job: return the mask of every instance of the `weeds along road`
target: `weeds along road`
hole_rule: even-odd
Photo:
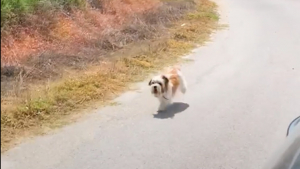
[[[224,16],[229,25],[228,29],[220,31],[214,36],[213,41],[206,46],[195,50],[189,57],[196,61],[186,64],[183,68],[189,87],[185,96],[178,97],[175,108],[164,114],[156,115],[157,101],[151,96],[146,82],[141,84],[139,91],[126,93],[116,100],[121,104],[105,108],[97,111],[81,122],[69,126],[53,134],[37,138],[20,145],[2,155],[1,161],[2,169],[121,169],[143,168],[150,169],[177,169],[189,168],[230,169],[234,168],[243,169],[259,169],[284,138],[289,122],[299,114],[300,96],[300,2],[293,0],[260,0],[256,1],[242,0],[221,0],[221,5],[225,9]]]

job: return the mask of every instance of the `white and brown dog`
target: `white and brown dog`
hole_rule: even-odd
[[[153,77],[149,82],[149,86],[151,86],[151,93],[158,99],[160,103],[159,108],[158,110],[161,111],[165,110],[171,103],[172,105],[172,100],[175,94],[176,94],[179,88],[183,94],[186,92],[187,86],[186,82],[181,72],[180,68],[176,67],[174,67],[168,71],[164,74]]]

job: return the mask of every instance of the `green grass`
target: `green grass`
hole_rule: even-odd
[[[11,24],[19,24],[26,15],[35,13],[35,12],[43,7],[46,7],[46,11],[48,9],[57,9],[61,8],[64,9],[68,9],[72,7],[81,7],[85,5],[86,0],[1,0],[1,30],[5,28],[7,26]]]

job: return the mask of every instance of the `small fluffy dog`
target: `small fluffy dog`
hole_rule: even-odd
[[[173,68],[166,72],[166,74],[159,75],[152,78],[149,82],[149,86],[151,86],[151,93],[158,99],[160,103],[159,108],[158,110],[161,111],[165,110],[171,103],[172,105],[172,100],[179,88],[183,94],[186,92],[187,86],[186,82],[181,72],[180,68],[176,67],[173,67]]]

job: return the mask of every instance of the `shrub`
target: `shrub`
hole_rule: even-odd
[[[53,7],[56,8],[66,9],[68,10],[73,7],[83,7],[85,4],[86,0],[1,0],[1,31],[8,25],[17,23],[22,22],[22,18],[26,16],[27,14],[31,14],[35,12],[38,8],[42,6],[46,6],[49,8]]]

